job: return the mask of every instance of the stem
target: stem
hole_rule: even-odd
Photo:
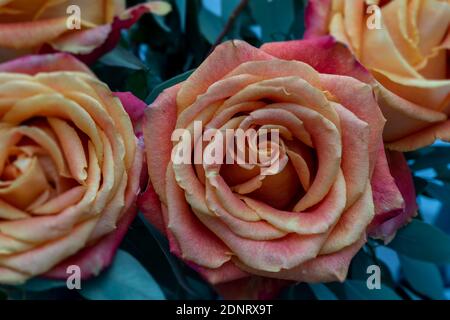
[[[239,15],[249,3],[249,0],[242,0],[239,4],[233,11],[228,19],[226,24],[225,24],[224,28],[216,40],[211,49],[209,53],[210,54],[224,39],[228,33],[229,33],[233,26],[235,21]]]

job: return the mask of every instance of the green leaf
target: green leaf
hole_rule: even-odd
[[[145,100],[147,104],[149,104],[153,103],[162,91],[175,85],[186,80],[195,70],[190,70],[173,78],[166,81],[155,87],[150,94]]]
[[[134,95],[140,99],[144,99],[148,94],[148,85],[147,81],[148,77],[148,73],[142,70],[140,71],[136,71],[131,74],[127,77],[125,82],[124,91],[129,91],[133,93],[133,95]]]
[[[294,10],[294,0],[250,0],[249,4],[251,9],[252,15],[258,24],[260,24],[262,28],[262,40],[265,41],[286,40],[290,31],[292,25],[295,19]]]
[[[58,288],[66,288],[67,286],[65,281],[60,280],[56,280],[41,278],[36,278],[28,280],[25,284],[23,284],[20,288],[26,291],[37,292],[45,291]]]
[[[415,219],[413,219],[407,226],[399,230],[398,231],[396,236],[388,246],[399,253],[411,258],[438,264],[450,263],[450,237],[440,230],[431,225]]]
[[[0,300],[7,300],[8,298],[8,297],[7,293],[2,291],[1,289],[0,291]]]
[[[286,300],[317,300],[317,298],[309,285],[305,283],[297,283],[299,284],[292,285],[284,289],[278,297],[277,299]]]
[[[410,298],[408,299],[415,300],[424,300],[416,294],[411,290],[405,286],[400,286],[400,289]]]
[[[172,31],[171,28],[167,25],[165,21],[165,17],[163,16],[154,15],[153,17],[157,23],[161,28],[163,30],[168,33]]]
[[[413,176],[413,179],[416,192],[416,195],[421,195],[426,189],[428,185],[428,180],[421,177],[415,176]]]
[[[329,284],[333,291],[337,292],[346,299],[351,300],[399,300],[402,298],[396,294],[394,290],[382,282],[381,289],[375,289],[371,290],[367,288],[366,281],[356,280],[347,280],[343,283],[333,283]]]
[[[400,255],[400,259],[404,277],[414,290],[432,299],[445,299],[444,292],[444,283],[440,272],[436,265],[434,264],[413,259]]]
[[[291,27],[291,39],[302,39],[305,29],[305,23],[304,19],[305,11],[305,0],[296,0],[294,4],[294,8],[295,16],[294,21]]]
[[[450,191],[450,184],[447,183],[439,184],[434,181],[429,181],[427,186],[425,190],[425,192],[433,198],[441,201],[442,202],[450,203],[449,195]]]
[[[450,147],[434,146],[430,147],[419,150],[422,154],[417,155],[414,159],[414,163],[411,165],[411,169],[415,171],[430,168],[434,168],[438,166],[443,164],[447,165],[450,161]],[[412,153],[410,156],[414,156]]]
[[[178,10],[180,21],[181,32],[182,31],[184,33],[186,29],[186,23],[187,5],[186,0],[175,0],[176,5]]]
[[[83,283],[80,293],[84,298],[91,300],[161,300],[165,299],[164,295],[159,286],[154,279],[135,258],[125,251],[119,250],[117,253],[113,263],[109,269],[96,278]]]
[[[325,285],[321,283],[318,283],[314,284],[309,284],[310,287],[314,294],[318,300],[336,300],[338,299],[334,293]]]
[[[200,10],[198,17],[199,27],[202,34],[205,38],[210,44],[214,44],[224,28],[224,24],[221,18],[203,7]]]
[[[119,46],[112,51],[101,58],[100,62],[106,65],[116,67],[120,67],[133,70],[148,70],[147,66],[140,60],[130,51],[123,47]]]

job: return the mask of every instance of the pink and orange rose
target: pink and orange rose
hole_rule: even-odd
[[[66,278],[66,265],[76,264],[81,267],[83,279],[97,274],[112,261],[114,253],[136,213],[135,200],[140,188],[141,171],[143,160],[143,149],[136,136],[128,112],[134,120],[138,121],[146,105],[127,93],[118,94],[119,99],[79,61],[67,54],[30,56],[0,65],[0,284],[19,284],[32,277],[44,274],[48,277]]]
[[[311,0],[308,5],[306,16],[307,31],[304,37],[308,38],[330,34],[339,41],[346,44],[365,67],[369,69],[380,85],[375,86],[378,102],[387,121],[384,132],[384,139],[391,150],[409,151],[431,144],[437,139],[450,140],[450,81],[449,77],[450,21],[450,0],[389,0],[385,1],[373,0]]]
[[[414,193],[411,177],[402,154],[384,151],[382,136],[385,120],[374,97],[371,77],[346,48],[329,37],[303,41],[268,43],[257,49],[242,41],[227,42],[219,46],[187,80],[164,91],[146,111],[143,125],[150,184],[147,191],[140,200],[141,208],[145,216],[167,236],[173,253],[184,260],[227,297],[267,298],[288,281],[317,282],[345,280],[351,259],[366,241],[367,233],[388,240],[415,214]],[[238,164],[200,164],[172,163],[171,153],[185,141],[172,143],[171,138],[175,128],[193,131],[194,121],[203,121],[204,128],[227,129],[248,129],[279,128],[281,138],[278,147],[282,165],[270,175],[263,175],[261,166],[246,167]],[[201,141],[195,138],[187,141],[195,151]]]
[[[62,51],[76,54],[86,62],[91,62],[107,51],[113,49],[120,37],[120,29],[129,28],[146,12],[162,15],[166,14],[172,9],[168,3],[160,1],[153,1],[126,9],[126,0],[76,0],[72,1],[64,0],[1,0],[0,5],[0,61],[4,61],[21,55],[38,52],[45,52]],[[78,18],[71,15],[80,13],[80,29],[67,26],[73,22],[72,18]],[[72,11],[67,8],[77,6],[80,11]]]

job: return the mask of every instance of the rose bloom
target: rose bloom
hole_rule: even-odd
[[[164,91],[146,111],[144,122],[144,137],[151,184],[139,203],[143,214],[169,238],[171,252],[184,260],[228,298],[268,298],[288,281],[317,282],[344,281],[352,258],[365,243],[368,230],[375,236],[387,240],[415,213],[415,198],[410,174],[402,153],[389,153],[389,167],[382,141],[382,132],[385,120],[374,98],[370,75],[352,56],[346,48],[328,36],[307,41],[268,43],[259,50],[242,41],[227,42],[219,46],[187,80]],[[200,165],[172,163],[170,154],[187,142],[195,151],[201,140],[195,139],[171,143],[171,136],[175,129],[184,128],[192,132],[194,121],[202,121],[205,128],[228,129],[250,129],[277,128],[280,132],[280,167],[269,175],[262,175],[263,163],[252,168],[237,164],[204,163]]]
[[[97,274],[110,263],[117,248],[136,212],[134,202],[140,188],[143,148],[139,146],[130,117],[136,120],[146,105],[127,93],[118,94],[120,100],[79,61],[66,53],[26,57],[0,65],[0,284],[19,284],[32,277],[43,274],[53,278],[67,278],[66,266],[74,264],[80,266],[84,278]]]
[[[341,1],[337,0],[310,0],[306,12],[306,29],[305,38],[330,34],[339,41],[345,43],[364,66],[369,69],[380,85],[376,89],[377,99],[387,122],[384,132],[384,139],[390,149],[401,151],[409,151],[432,144],[436,139],[450,140],[450,123],[448,119],[450,112],[450,88],[448,56],[450,47],[450,0],[413,0],[409,1],[397,0],[388,1],[364,0]],[[378,10],[373,4],[379,5]]]
[[[136,22],[142,14],[149,11],[161,15],[167,14],[171,9],[169,4],[160,1],[156,1],[138,5],[125,10],[126,0],[101,0],[97,1],[85,0],[56,0],[51,1],[43,0],[2,0],[0,4],[0,61],[5,61],[17,56],[35,52],[65,51],[79,55],[85,62],[91,62],[97,58],[103,53],[114,48],[120,37],[120,29],[128,28]],[[68,10],[78,5],[80,12],[80,29],[76,28],[75,18],[76,11]]]

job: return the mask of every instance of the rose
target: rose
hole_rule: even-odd
[[[286,280],[311,282],[344,281],[352,258],[365,242],[367,227],[378,237],[388,238],[415,213],[413,204],[405,208],[401,192],[415,196],[408,170],[398,183],[390,173],[382,141],[382,132],[385,121],[374,98],[370,75],[354,59],[349,51],[330,37],[308,40],[265,44],[260,50],[240,41],[226,42],[218,47],[186,81],[165,90],[147,110],[143,127],[149,175],[151,184],[139,202],[142,213],[169,238],[171,251],[181,258],[229,297],[267,297]],[[172,144],[171,138],[176,129],[187,129],[191,134],[194,130],[195,121],[202,121],[204,128],[260,129],[270,127],[280,129],[280,161],[280,169],[270,175],[261,174],[263,167],[246,168],[237,164],[206,163],[193,165],[170,160],[187,144],[196,151],[202,140],[186,138]],[[391,165],[395,169],[406,162],[401,154],[395,154]],[[210,147],[216,140],[204,143]]]
[[[329,34],[347,45],[365,67],[369,69],[380,84],[376,89],[378,101],[384,115],[387,119],[384,136],[388,148],[400,151],[410,151],[431,144],[437,139],[450,140],[450,123],[448,119],[450,112],[450,87],[448,57],[450,42],[449,28],[450,22],[450,2],[435,0],[419,1],[404,1],[400,0],[384,1],[358,1],[311,0],[306,13],[306,29],[305,38]],[[373,7],[377,3],[381,7]]]
[[[117,248],[136,212],[134,202],[139,190],[143,151],[136,138],[130,118],[124,106],[134,120],[138,120],[146,105],[126,92],[118,94],[122,102],[79,61],[67,54],[56,54],[25,57],[0,65],[0,284],[19,284],[34,276],[44,274],[48,277],[65,279],[67,265],[79,265],[83,279],[97,274],[110,263]]]
[[[41,0],[35,1],[8,0],[0,2],[0,61],[4,61],[20,55],[31,53],[38,51],[43,52],[63,51],[76,54],[86,62],[92,62],[102,54],[114,48],[120,37],[120,29],[129,28],[146,12],[162,15],[166,14],[172,9],[168,3],[157,1],[141,4],[125,10],[125,0],[86,1],[82,0],[68,1],[47,1]],[[79,12],[71,9],[75,6],[79,7]],[[81,18],[79,25],[76,19]]]

